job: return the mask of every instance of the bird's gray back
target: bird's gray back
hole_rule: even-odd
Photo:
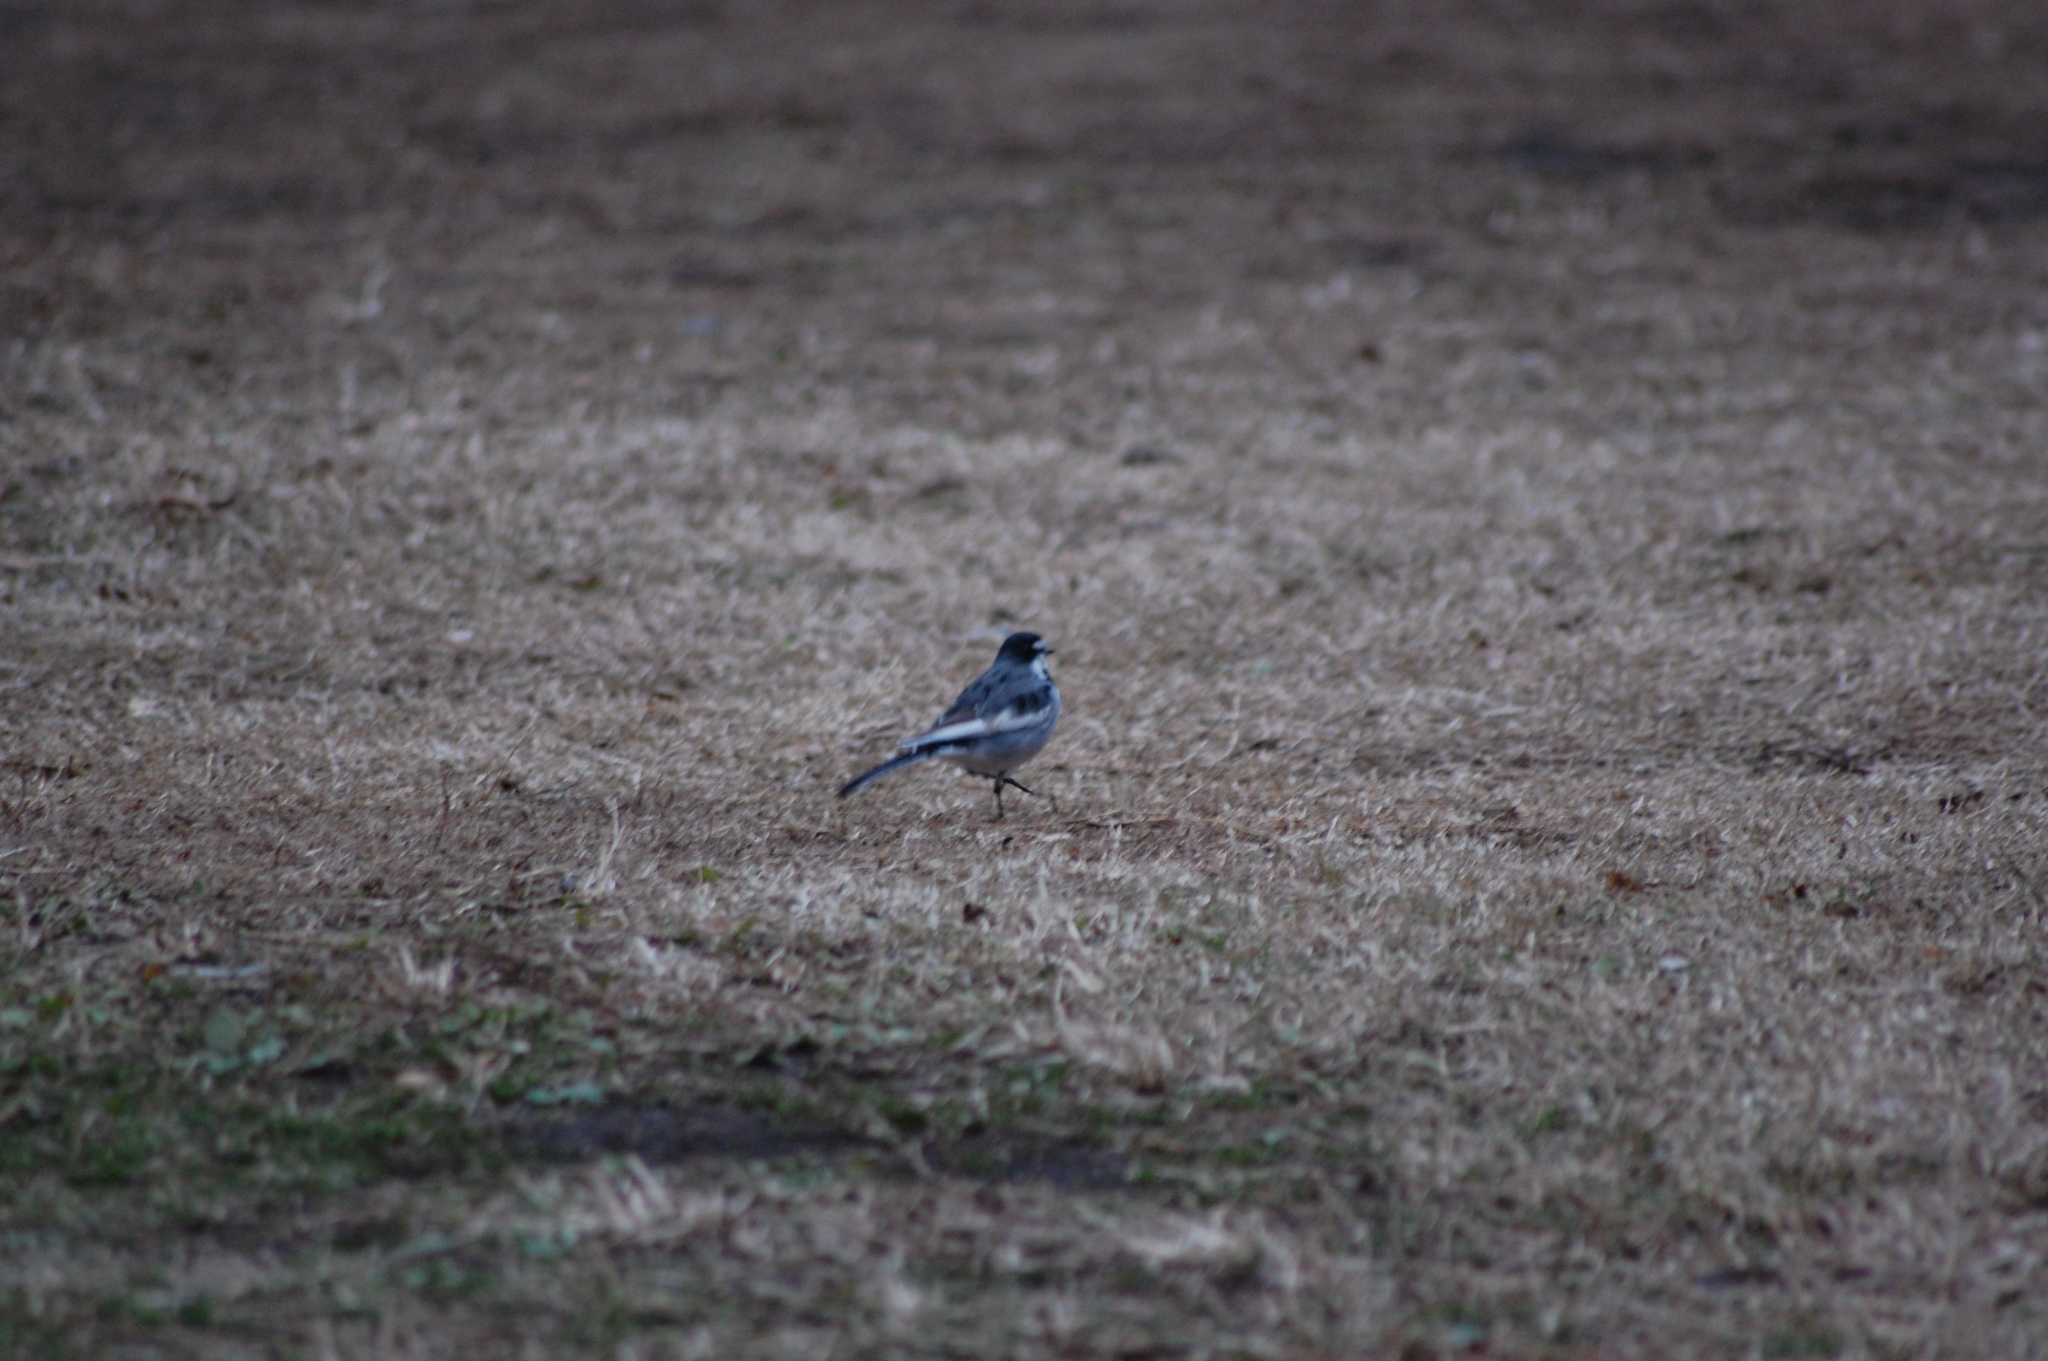
[[[1028,711],[1034,706],[1035,692],[1048,692],[1048,697],[1038,697],[1037,707],[1058,708],[1058,691],[1048,676],[1043,681],[1028,668],[1016,668],[1001,672],[993,671],[983,674],[962,691],[953,703],[932,726],[936,728],[976,718],[991,718],[1016,704]]]

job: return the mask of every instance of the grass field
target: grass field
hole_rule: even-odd
[[[2040,1357],[2048,1322],[2048,17],[2021,3],[1220,4],[141,4],[0,7],[0,966],[0,1354],[12,1357]],[[1068,715],[1000,823],[981,783],[926,767],[840,803],[831,791],[936,714],[1014,626],[1048,636]]]

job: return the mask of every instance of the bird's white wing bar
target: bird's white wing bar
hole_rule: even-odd
[[[1014,704],[996,713],[938,727],[905,741],[900,748],[908,752],[1016,730],[1043,721],[1044,707],[1024,709]]]

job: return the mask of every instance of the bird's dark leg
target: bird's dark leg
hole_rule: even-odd
[[[1010,776],[1006,774],[997,778],[997,796],[999,805],[1001,788],[1006,784],[1034,797],[1038,797],[1036,792],[1023,785]],[[1057,814],[1058,808],[1056,797],[1046,795],[1051,801],[1053,809]]]
[[[1003,820],[1002,800],[1001,796],[1004,781],[1004,777],[994,777],[993,786],[996,808],[996,820]]]

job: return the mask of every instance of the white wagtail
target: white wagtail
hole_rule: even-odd
[[[1016,632],[1005,638],[992,665],[965,688],[929,730],[900,744],[898,755],[851,780],[838,791],[841,799],[892,772],[932,759],[950,760],[969,772],[993,779],[997,819],[1002,817],[1002,791],[1005,785],[1036,795],[1009,774],[1036,755],[1049,740],[1062,710],[1061,697],[1044,660],[1053,650],[1034,632]]]

